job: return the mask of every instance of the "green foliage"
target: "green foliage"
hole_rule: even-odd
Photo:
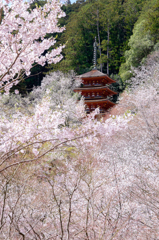
[[[126,80],[130,79],[133,75],[131,68],[131,65],[128,65],[127,61],[126,63],[123,63],[120,68],[120,73],[119,71],[120,75],[121,78],[124,86],[126,84]]]
[[[35,0],[31,3],[31,7],[30,5],[31,9],[34,9],[37,5],[39,7],[43,7],[46,2],[46,0]]]
[[[123,83],[121,77],[117,74],[111,74],[110,77],[115,80],[115,84],[114,82],[111,86],[112,90],[118,93],[122,92],[124,89]],[[116,99],[117,99],[117,95],[114,95],[113,98]],[[113,101],[116,102],[116,100]]]
[[[144,28],[145,24],[145,20],[144,20],[137,22],[137,23],[134,28],[133,33],[134,34],[130,37],[129,44],[130,50],[126,51],[125,53],[126,63],[123,64],[120,69],[120,75],[124,83],[128,78],[130,78],[132,76],[131,69],[131,67],[137,67],[147,56],[152,50],[154,45],[154,43],[151,39],[151,36],[149,32],[148,31],[145,35],[145,30]]]
[[[94,36],[92,30],[93,32],[93,28],[89,28],[89,23],[87,22],[86,13],[88,10],[88,5],[83,6],[83,7],[79,13],[72,13],[70,17],[70,19],[67,25],[66,26],[66,30],[62,37],[63,37],[65,42],[66,42],[66,46],[64,50],[63,49],[64,60],[60,63],[55,66],[53,70],[58,69],[62,71],[67,71],[73,69],[77,72],[81,72],[81,69],[90,67],[89,61],[90,62],[92,58],[92,52],[88,49],[93,46],[93,40]]]
[[[144,29],[145,21],[146,20],[144,20],[140,22],[135,26],[133,34],[130,39],[129,42],[129,46],[132,48],[128,51],[126,51],[125,56],[127,60],[128,58],[128,63],[129,61],[131,65],[135,67],[138,66],[138,62],[139,64],[142,60],[144,58],[149,54],[152,49],[154,45],[154,43],[151,39],[151,36],[148,31],[145,35]]]
[[[120,75],[124,84],[127,86],[126,81],[132,77],[133,75],[132,67],[137,67],[144,62],[149,53],[150,53],[154,50],[158,49],[157,41],[159,36],[157,31],[157,27],[159,23],[158,17],[157,17],[159,14],[157,10],[159,6],[159,4],[157,0],[150,1],[152,2],[146,1],[145,3],[142,11],[138,20],[135,25],[133,30],[133,34],[130,38],[128,43],[129,49],[130,50],[125,51],[125,63],[122,64],[120,68]]]
[[[54,70],[60,70],[66,72],[72,69],[79,74],[84,72],[88,69],[91,69],[93,65],[93,47],[94,37],[97,36],[98,48],[98,63],[103,65],[103,72],[106,72],[107,65],[109,65],[110,74],[113,73],[118,73],[119,68],[122,62],[124,62],[124,54],[125,50],[128,50],[128,41],[132,33],[133,28],[134,24],[137,20],[144,3],[147,0],[129,0],[125,1],[117,0],[98,0],[96,1],[82,1],[82,3],[78,1],[74,4],[69,4],[63,7],[68,15],[64,20],[66,26],[66,30],[58,39],[59,42],[66,45],[63,51],[63,60],[55,66],[50,66],[49,68]]]
[[[146,30],[150,31],[150,33],[154,41],[155,42],[159,40],[159,1],[155,0],[154,2],[153,0],[154,4],[149,10],[146,16],[147,16],[146,26]]]

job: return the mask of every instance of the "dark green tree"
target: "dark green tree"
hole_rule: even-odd
[[[94,37],[97,36],[98,48],[98,59],[99,69],[109,74],[113,73],[117,74],[120,66],[123,61],[124,63],[124,55],[125,51],[129,49],[128,42],[133,30],[134,25],[137,20],[143,5],[146,0],[129,0],[125,1],[119,0],[96,0],[83,2],[74,12],[74,10],[70,12],[66,22],[66,31],[61,36],[58,41],[62,43],[66,43],[65,49],[63,51],[63,55],[64,57],[62,61],[52,68],[55,70],[67,71],[71,69],[75,70],[78,73],[82,73],[92,68],[93,64],[93,47]]]
[[[147,31],[150,31],[151,37],[152,35],[153,40],[155,43],[159,41],[159,1],[157,0],[153,0],[154,5],[150,8],[149,9],[146,15],[147,20],[145,26]]]
[[[144,62],[144,61],[149,53],[154,50],[156,44],[158,40],[158,36],[157,28],[159,21],[157,17],[157,15],[159,16],[158,12],[157,11],[159,4],[155,2],[159,0],[152,0],[151,2],[149,1],[145,1],[144,4],[143,8],[137,21],[134,27],[132,36],[130,38],[128,44],[129,48],[130,49],[125,51],[125,63],[122,64],[120,68],[120,75],[125,86],[127,85],[126,81],[133,75],[132,67],[137,67]],[[154,17],[153,14],[153,10],[154,12]],[[155,14],[155,10],[156,8],[156,12]]]

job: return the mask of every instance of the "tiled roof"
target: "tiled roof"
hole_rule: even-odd
[[[90,78],[88,77],[94,77],[107,76],[107,75],[97,70],[92,70],[88,72],[81,75],[76,76],[82,78],[83,77],[84,78],[88,78],[86,77]]]

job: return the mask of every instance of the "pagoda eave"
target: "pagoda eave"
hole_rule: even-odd
[[[108,84],[115,83],[115,81],[108,76],[109,75],[104,74],[101,72],[95,69],[91,71],[83,74],[81,75],[76,76],[76,78],[79,78],[83,80],[84,82],[84,83],[88,81],[101,81],[99,82],[103,81],[103,83]]]
[[[103,99],[100,100],[100,99],[96,100],[85,100],[85,104],[91,109],[95,109],[95,108],[99,107],[106,110],[107,109],[111,108],[111,107],[115,106],[115,103],[112,102],[106,99],[105,100]]]
[[[107,76],[103,77],[104,76],[100,76],[98,77],[94,77],[93,80],[92,79],[91,77],[85,77],[87,78],[82,77],[82,79],[85,83],[85,81],[103,81],[103,82],[109,84],[114,83],[116,82]]]

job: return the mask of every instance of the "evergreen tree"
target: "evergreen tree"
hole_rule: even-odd
[[[130,0],[126,1],[116,0],[111,1],[109,0],[98,0],[96,1],[92,1],[82,2],[80,6],[74,10],[73,7],[66,22],[66,30],[59,39],[62,43],[66,43],[65,49],[63,51],[63,55],[64,57],[62,61],[53,67],[53,71],[57,70],[66,71],[73,69],[79,74],[87,71],[92,68],[93,64],[93,47],[94,37],[97,36],[98,48],[98,58],[99,70],[102,70],[108,74],[112,73],[117,74],[120,66],[123,61],[124,63],[124,51],[129,49],[128,41],[131,36],[134,25],[137,20],[143,5],[146,0]]]
[[[122,64],[120,68],[120,75],[125,86],[127,85],[126,81],[133,75],[132,67],[137,67],[144,62],[144,61],[149,53],[155,49],[155,45],[157,42],[158,38],[157,27],[159,23],[157,16],[158,12],[157,11],[159,5],[156,2],[156,0],[154,0],[150,2],[146,1],[144,5],[140,15],[134,27],[132,36],[130,38],[128,43],[129,49],[130,50],[125,51],[125,63]],[[151,13],[154,11],[154,14]]]

